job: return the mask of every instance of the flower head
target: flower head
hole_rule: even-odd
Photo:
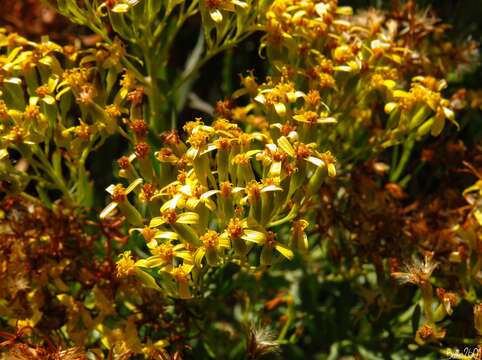
[[[433,253],[427,253],[424,257],[423,261],[417,258],[413,259],[412,263],[406,264],[403,272],[395,272],[391,275],[401,283],[401,284],[410,283],[421,286],[429,282],[431,275],[438,265],[437,263],[433,261]]]

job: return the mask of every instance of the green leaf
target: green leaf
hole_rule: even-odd
[[[155,279],[151,275],[144,271],[136,268],[135,274],[142,282],[146,287],[154,289],[159,291],[163,291],[162,290],[158,285]]]

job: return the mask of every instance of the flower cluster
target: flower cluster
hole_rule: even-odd
[[[308,223],[301,218],[305,207],[324,179],[335,175],[335,159],[329,152],[321,153],[317,150],[315,144],[303,142],[303,137],[294,130],[273,132],[273,136],[259,132],[245,133],[239,126],[219,117],[210,127],[198,119],[185,125],[187,139],[184,143],[175,132],[165,133],[163,137],[165,146],[153,154],[147,144],[140,142],[135,146],[132,163],[128,158],[120,159],[120,175],[133,182],[125,189],[121,184],[107,188],[113,199],[101,214],[101,218],[108,217],[117,206],[126,218],[144,238],[153,256],[136,261],[135,266],[142,268],[155,268],[170,275],[177,284],[177,291],[170,294],[186,298],[191,296],[189,289],[199,282],[206,267],[215,267],[230,261],[248,269],[254,265],[264,267],[271,265],[275,251],[288,259],[293,259],[293,248],[307,249],[304,231]],[[129,274],[135,263],[125,257],[118,262],[119,274]],[[293,236],[278,238],[275,229],[284,224],[293,224]],[[127,195],[132,192],[136,195],[136,204],[143,204],[145,212],[133,206]],[[159,173],[155,170],[152,161],[158,162]],[[138,164],[138,170],[133,165]]]

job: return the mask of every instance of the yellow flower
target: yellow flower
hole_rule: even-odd
[[[223,249],[229,248],[229,240],[224,234],[220,234],[212,230],[208,230],[205,234],[200,237],[200,239],[203,245],[199,248],[197,250],[195,254],[194,259],[196,266],[201,267],[202,259],[206,258],[208,265],[212,266],[216,266],[218,262],[219,256],[218,258],[219,252]]]
[[[101,220],[102,219],[106,218],[112,211],[118,207],[129,222],[133,225],[142,225],[143,221],[142,217],[135,207],[131,205],[127,197],[127,195],[140,185],[143,181],[141,178],[137,179],[126,188],[124,188],[121,184],[109,186],[106,191],[111,194],[112,198],[112,202],[107,205],[102,211],[99,216]]]
[[[136,264],[131,255],[131,251],[126,251],[120,255],[120,259],[117,261],[116,266],[116,273],[118,277],[125,277],[134,274],[136,269]]]

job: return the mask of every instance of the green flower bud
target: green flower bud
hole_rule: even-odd
[[[416,133],[418,138],[425,136],[431,129],[435,121],[435,119],[436,118],[432,117],[425,122],[417,129],[417,133]]]
[[[244,258],[246,255],[248,248],[244,240],[240,238],[233,238],[231,241],[233,249],[238,256]]]
[[[179,235],[183,240],[195,246],[199,246],[200,242],[199,238],[196,233],[189,225],[181,224],[170,224],[173,228]]]
[[[408,126],[410,130],[414,129],[423,123],[427,116],[429,112],[429,109],[424,104],[415,114],[412,118]]]
[[[213,267],[217,265],[218,261],[218,254],[216,248],[212,247],[214,248],[207,248],[206,251],[205,257],[207,261],[208,265],[209,265]]]
[[[143,218],[136,208],[135,208],[127,199],[123,201],[118,203],[118,205],[119,209],[126,218],[126,219],[131,225],[136,226],[141,226],[143,223]]]

